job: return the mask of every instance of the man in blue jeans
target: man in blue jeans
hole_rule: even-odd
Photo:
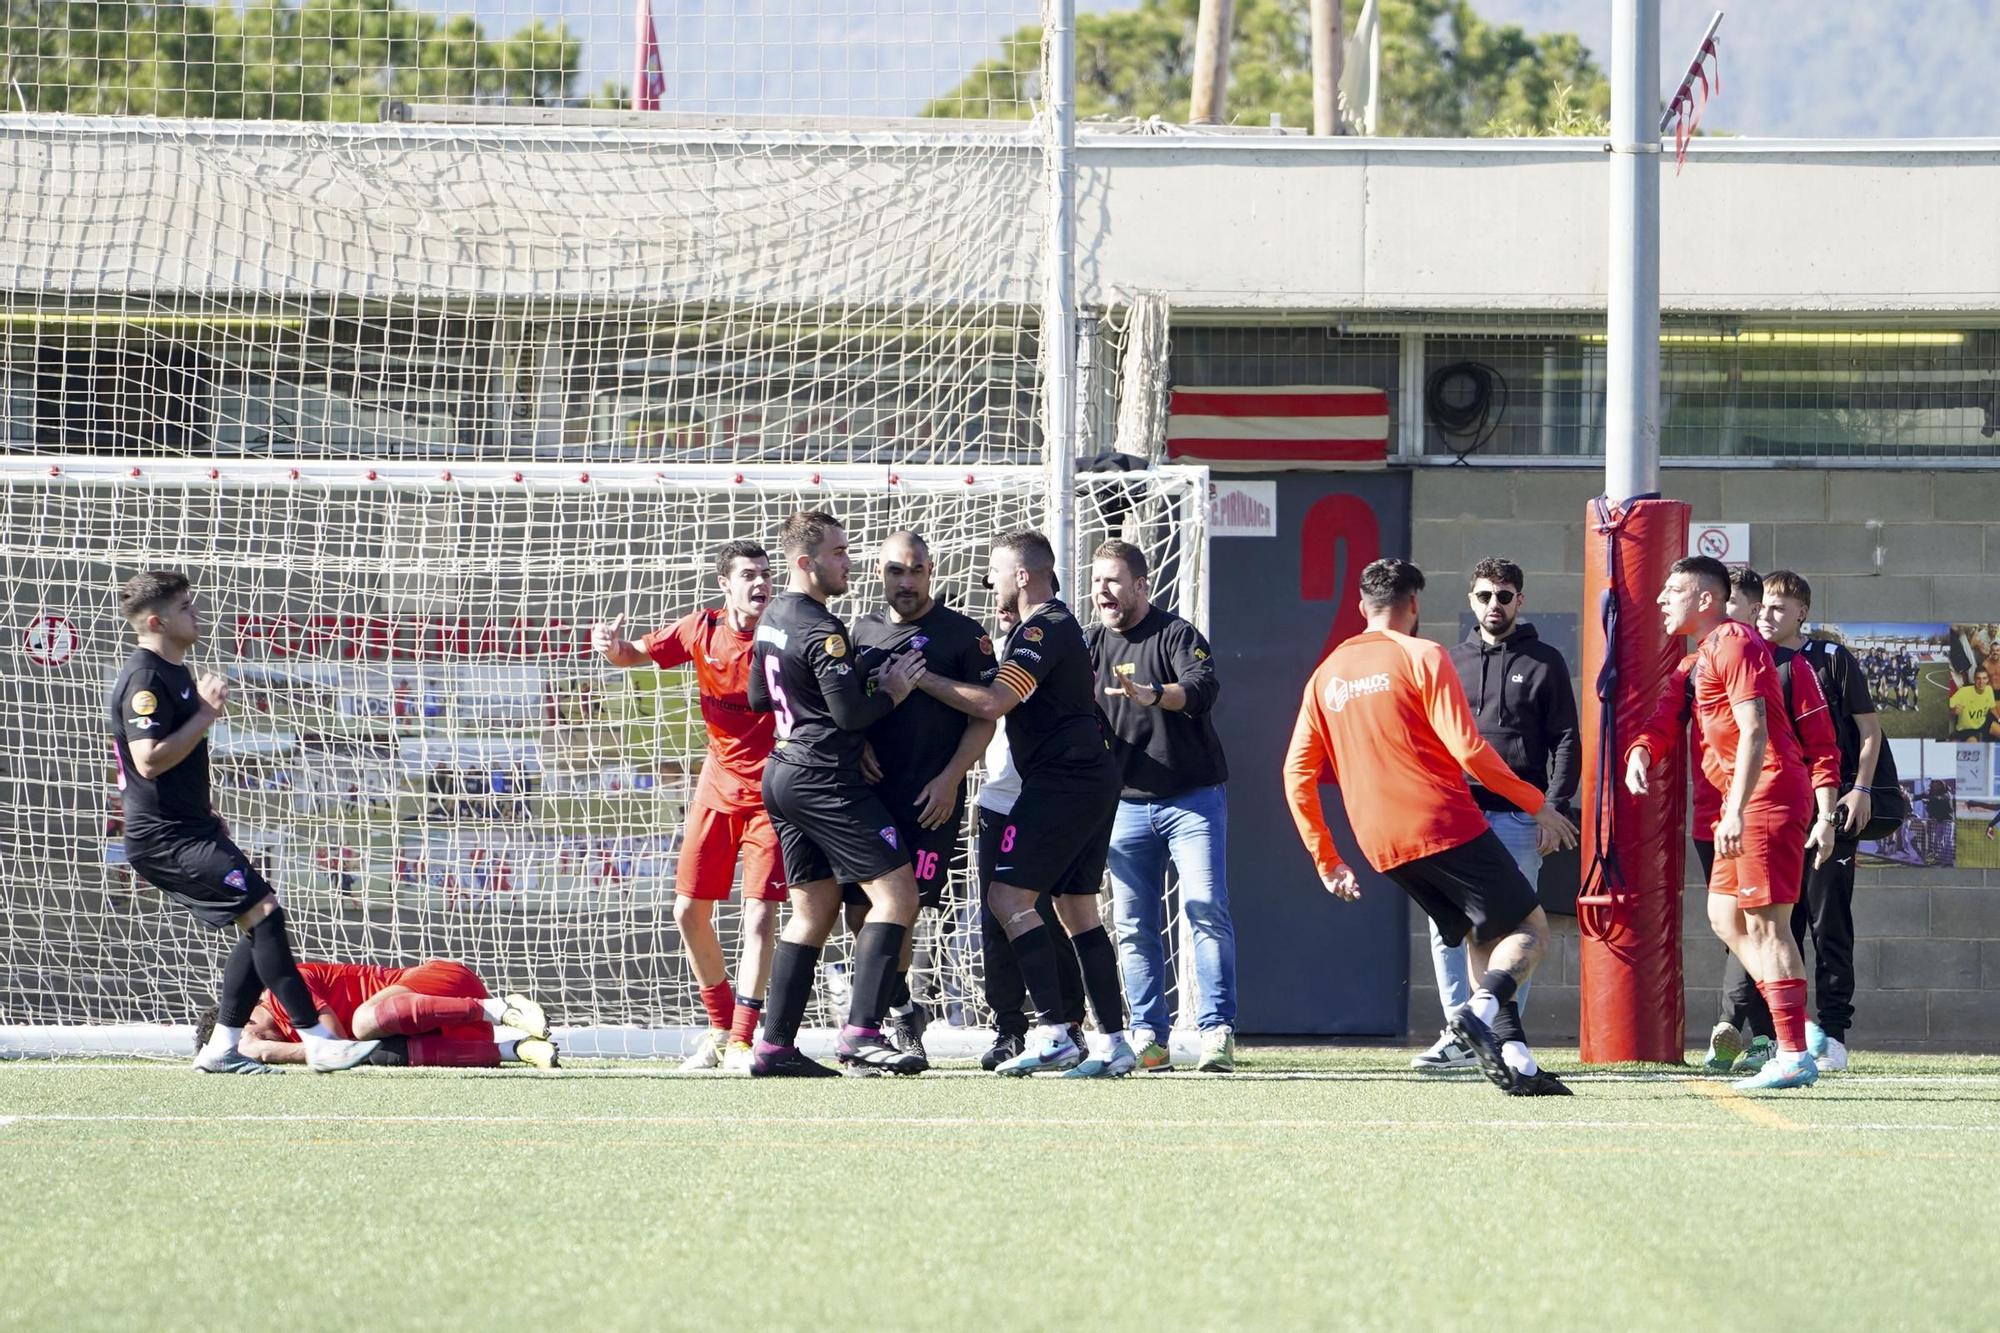
[[[1091,595],[1100,622],[1086,633],[1123,782],[1108,858],[1123,984],[1133,1013],[1132,1041],[1144,1071],[1169,1069],[1172,1020],[1167,998],[1170,979],[1162,945],[1168,865],[1173,864],[1192,943],[1201,1045],[1199,1070],[1230,1073],[1234,1068],[1235,944],[1225,880],[1227,764],[1210,716],[1219,688],[1209,643],[1189,622],[1150,603],[1146,555],[1131,543],[1112,540],[1094,552]]]
[[[1449,651],[1481,734],[1519,777],[1543,790],[1556,807],[1573,804],[1580,778],[1580,745],[1577,711],[1567,662],[1559,651],[1540,640],[1532,624],[1521,622],[1526,578],[1517,563],[1490,556],[1474,566],[1469,599],[1475,622],[1474,632]],[[1537,883],[1544,854],[1574,843],[1540,831],[1534,819],[1482,785],[1472,783],[1473,794],[1486,819],[1531,885]],[[1464,946],[1446,946],[1433,924],[1430,939],[1441,1003],[1446,1014],[1469,999],[1471,988]],[[1414,1068],[1434,1070],[1471,1067],[1475,1055],[1446,1030],[1431,1047],[1411,1060]],[[1516,1004],[1525,1009],[1529,987],[1524,983],[1516,994]]]

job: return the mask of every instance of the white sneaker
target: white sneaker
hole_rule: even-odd
[[[1847,1071],[1849,1063],[1847,1048],[1841,1040],[1828,1037],[1825,1041],[1825,1051],[1817,1056],[1816,1063],[1818,1070],[1823,1073],[1834,1073]]]
[[[334,1072],[349,1069],[367,1060],[380,1045],[379,1040],[332,1040],[307,1036],[304,1040],[307,1066],[315,1072]]]
[[[1476,1054],[1448,1030],[1442,1032],[1432,1046],[1410,1060],[1410,1067],[1417,1070],[1438,1071],[1471,1068],[1478,1064]]]
[[[750,1075],[755,1051],[747,1044],[731,1043],[723,1057],[721,1067],[724,1073]]]
[[[697,1072],[711,1070],[720,1067],[728,1038],[727,1032],[717,1029],[710,1029],[701,1037],[693,1050],[679,1066],[680,1072]]]
[[[245,1055],[235,1046],[226,1047],[208,1046],[198,1053],[191,1064],[195,1071],[205,1073],[256,1075],[274,1072],[270,1066]]]

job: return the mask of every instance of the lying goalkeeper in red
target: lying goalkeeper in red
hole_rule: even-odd
[[[323,1023],[343,1034],[381,1039],[382,1045],[368,1063],[425,1067],[495,1067],[512,1060],[546,1070],[559,1064],[542,1005],[520,994],[494,999],[476,973],[458,961],[430,960],[409,968],[307,961],[298,964]],[[244,1030],[240,1048],[245,1055],[267,1064],[296,1064],[304,1061],[304,1048],[291,1022],[267,992],[260,1000]],[[204,1042],[217,1014],[212,1008],[201,1015],[196,1031],[197,1044]]]

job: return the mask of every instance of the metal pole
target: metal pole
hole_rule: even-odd
[[[1196,48],[1191,95],[1189,124],[1216,124],[1222,120],[1226,103],[1233,0],[1201,0],[1197,21]]]
[[[1655,127],[1659,103],[1659,0],[1613,0],[1610,144],[1611,165],[1607,311],[1606,458],[1605,494],[1615,503],[1659,490],[1659,135]]]
[[[1310,0],[1313,112],[1313,135],[1324,137],[1342,133],[1338,105],[1344,54],[1342,40],[1342,0]]]
[[[630,97],[630,109],[634,111],[644,110],[646,68],[648,55],[647,31],[650,14],[649,0],[635,0],[634,17],[634,37],[633,78]]]
[[[1381,33],[1379,11],[1373,8],[1375,0],[1368,0],[1369,13],[1367,64],[1367,93],[1362,114],[1363,134],[1373,137],[1377,132],[1377,115],[1381,82]]]
[[[1050,476],[1049,537],[1060,573],[1071,575],[1075,567],[1075,512],[1077,319],[1074,270],[1076,169],[1075,154],[1075,0],[1052,0],[1046,38],[1049,45],[1049,104],[1054,123],[1047,180],[1049,223],[1045,299],[1042,326],[1047,372],[1044,398],[1045,438]],[[1064,586],[1075,597],[1076,591],[1068,580]]]

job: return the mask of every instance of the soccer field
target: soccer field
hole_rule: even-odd
[[[1239,1076],[1156,1075],[1110,1084],[963,1076],[770,1084],[617,1065],[545,1075],[407,1071],[206,1080],[175,1066],[59,1062],[0,1068],[9,1326],[194,1328],[1049,1328],[1577,1326],[1715,1328],[1810,1320],[1836,1327],[1990,1327],[1992,1242],[2000,1223],[2000,1059],[1860,1056],[1858,1071],[1797,1094],[1745,1098],[1718,1081],[1648,1072],[1576,1075],[1573,1099],[1508,1100],[1474,1076],[1411,1075],[1403,1051],[1249,1050]]]
[[[1919,670],[1916,707],[1909,710],[1879,708],[1878,715],[1885,737],[1896,739],[1944,740],[1951,735],[1952,715],[1948,702],[1952,688],[1947,668],[1940,664],[1927,664]]]

